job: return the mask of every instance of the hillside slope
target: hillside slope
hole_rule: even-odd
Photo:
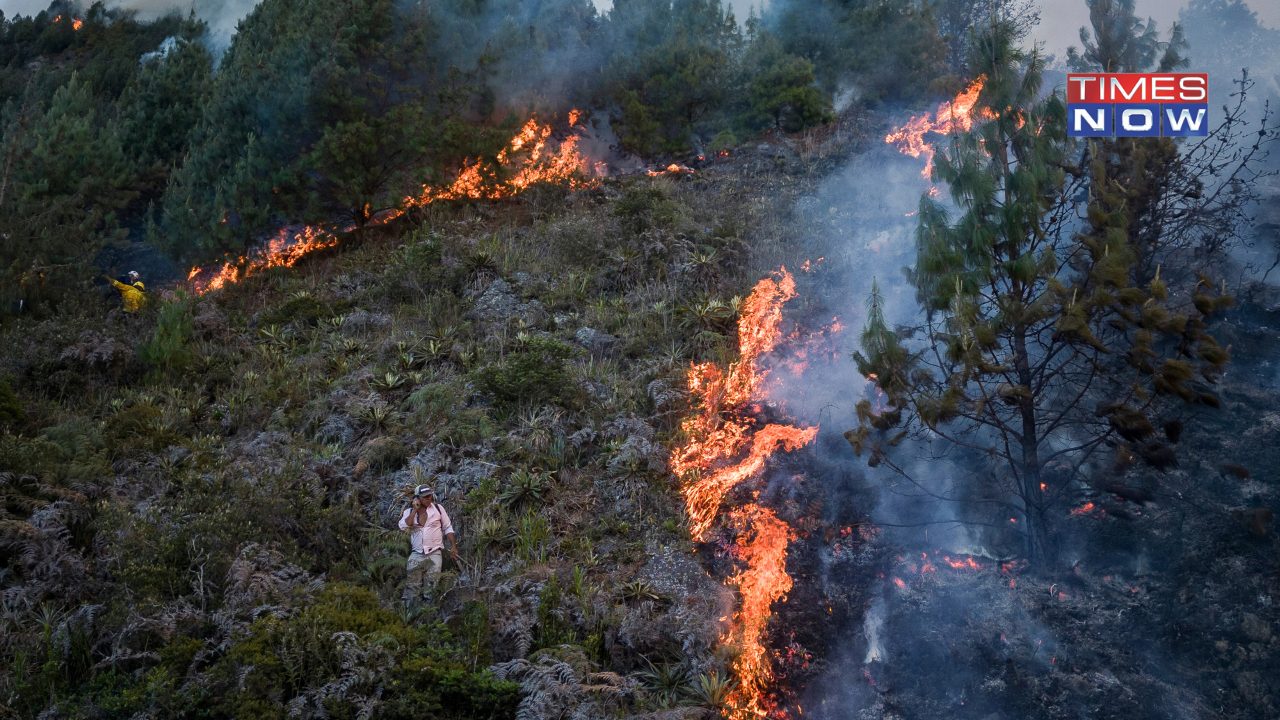
[[[642,713],[683,704],[723,705],[726,655],[716,640],[734,598],[698,564],[665,456],[685,406],[684,373],[688,360],[732,360],[736,306],[763,273],[802,260],[788,214],[798,194],[815,182],[852,137],[845,127],[842,138],[791,140],[702,171],[611,180],[579,193],[540,186],[511,201],[437,204],[344,239],[340,246],[200,296],[163,292],[137,317],[93,304],[42,322],[19,319],[3,330],[5,434],[0,439],[3,486],[3,705],[22,718],[57,707],[57,717],[242,717],[381,716],[513,717],[519,704],[529,717]],[[409,487],[430,480],[458,529],[461,563],[447,563],[432,605],[407,607],[399,598],[408,543],[393,527]]]

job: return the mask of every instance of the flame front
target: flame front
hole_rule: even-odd
[[[561,142],[555,152],[549,152],[546,147],[552,131],[550,126],[531,118],[497,156],[498,164],[512,175],[503,182],[484,174],[481,162],[465,163],[454,182],[443,188],[425,187],[419,196],[404,198],[404,207],[420,207],[439,200],[476,199],[496,199],[510,197],[537,183],[563,183],[575,188],[592,183],[585,177],[604,175],[605,169],[601,162],[590,166],[577,149],[580,136],[570,135]],[[271,267],[291,267],[306,254],[315,250],[336,245],[338,241],[334,235],[316,226],[309,226],[290,237],[287,229],[281,230],[266,246],[233,261],[228,261],[209,271],[197,266],[189,270],[188,281],[197,294],[215,290]],[[386,222],[402,214],[402,210],[394,208],[379,215],[379,222]],[[581,115],[580,111],[574,110],[569,113],[570,126],[576,125]],[[200,279],[207,272],[213,272],[211,277]]]
[[[694,364],[686,376],[692,397],[698,401],[698,410],[682,422],[683,444],[674,451],[670,470],[685,479],[684,494],[694,541],[705,540],[727,493],[740,482],[759,473],[768,457],[780,446],[789,452],[813,441],[819,429],[769,423],[759,428],[743,411],[761,388],[766,375],[757,365],[762,355],[771,351],[779,338],[782,305],[796,294],[794,278],[783,268],[774,277],[761,280],[743,305],[738,326],[740,359],[724,372],[713,362]],[[742,601],[731,627],[720,640],[740,649],[731,666],[738,683],[731,697],[735,718],[764,717],[771,707],[765,695],[772,677],[763,641],[772,603],[784,597],[793,584],[785,569],[788,544],[796,535],[772,510],[751,502],[728,513],[728,526],[736,538],[732,555],[745,566],[726,580],[738,588]]]
[[[926,164],[921,176],[928,179],[931,173],[935,151],[933,145],[923,139],[927,133],[948,134],[968,131],[972,126],[973,120],[972,111],[985,81],[985,76],[980,76],[952,101],[940,103],[932,120],[927,113],[911,117],[908,123],[886,136],[885,143],[896,145],[901,152],[912,157],[926,156]]]
[[[598,165],[589,165],[578,150],[579,135],[571,135],[565,138],[554,152],[548,152],[547,144],[552,132],[550,125],[541,124],[532,117],[496,156],[497,164],[508,173],[513,173],[509,179],[501,182],[483,172],[483,164],[478,160],[466,163],[452,184],[441,188],[426,186],[418,196],[406,198],[404,204],[409,207],[425,205],[438,200],[475,199],[497,199],[510,197],[535,184],[544,182],[563,183],[576,188],[590,183],[584,177],[601,174]],[[569,113],[570,126],[576,125],[581,113],[577,109]]]
[[[199,294],[218,289],[272,267],[291,267],[307,254],[315,250],[336,245],[338,238],[314,226],[307,226],[301,231],[290,235],[288,229],[283,229],[263,247],[234,261],[228,261],[211,270],[212,275],[206,279],[200,279],[206,270],[200,267],[192,268],[187,278],[194,291]]]

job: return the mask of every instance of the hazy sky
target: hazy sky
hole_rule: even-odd
[[[1089,22],[1084,1],[1056,2],[1050,0],[1042,3],[1041,23],[1033,32],[1034,39],[1045,42],[1047,50],[1062,57],[1068,45],[1079,44],[1078,29]],[[111,4],[142,8],[152,11],[176,6],[186,10],[194,3],[198,12],[205,15],[218,29],[231,30],[236,20],[255,4],[255,0],[111,0]],[[1166,30],[1177,17],[1179,9],[1185,6],[1185,0],[1137,0],[1136,7],[1139,17],[1148,16],[1156,20],[1161,31]],[[1250,0],[1248,4],[1258,15],[1260,21],[1268,27],[1280,29],[1280,0]],[[0,8],[6,15],[35,13],[47,7],[49,0],[0,0]],[[760,0],[728,0],[739,20],[744,20],[751,5],[761,6]],[[599,9],[607,10],[613,0],[593,0]]]
[[[1088,11],[1083,1],[1069,2],[1055,2],[1051,1],[1041,3],[1042,8],[1040,25],[1033,30],[1032,38],[1045,43],[1047,51],[1058,55],[1060,59],[1064,57],[1066,47],[1071,45],[1080,46],[1079,27],[1088,25]],[[1157,21],[1157,27],[1163,36],[1173,21],[1177,20],[1179,10],[1187,5],[1185,0],[1136,0],[1135,14],[1143,19],[1149,17]],[[1257,14],[1260,23],[1268,27],[1280,29],[1280,0],[1246,0],[1247,5]]]

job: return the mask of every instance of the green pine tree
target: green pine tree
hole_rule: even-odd
[[[133,173],[113,125],[102,121],[99,105],[87,86],[76,77],[56,92],[46,109],[29,101],[22,106],[12,101],[5,108],[3,141],[0,146],[0,262],[9,271],[4,280],[10,296],[28,301],[55,299],[58,288],[70,287],[92,274],[91,261],[106,242],[123,239],[127,232],[119,228],[119,214],[136,196]]]
[[[1075,481],[1104,482],[1097,470],[1108,442],[1123,444],[1158,470],[1177,462],[1171,448],[1155,441],[1153,419],[1171,398],[1214,406],[1218,401],[1195,377],[1197,371],[1210,378],[1229,358],[1206,332],[1206,318],[1232,302],[1205,279],[1192,289],[1193,307],[1174,306],[1162,280],[1134,286],[1130,272],[1135,259],[1124,230],[1128,221],[1122,197],[1107,187],[1096,188],[1084,232],[1074,232],[1074,196],[1090,179],[1065,172],[1076,149],[1066,136],[1065,105],[1057,93],[1040,98],[1042,57],[1015,49],[1013,24],[999,18],[976,39],[970,72],[987,77],[974,116],[988,118],[954,139],[947,154],[939,153],[935,178],[947,183],[960,214],[954,221],[927,193],[920,201],[916,264],[911,276],[926,317],[923,346],[908,354],[874,309],[856,363],[885,392],[887,407],[878,413],[865,401],[859,408],[860,426],[845,435],[857,451],[908,476],[909,472],[890,449],[913,431],[941,439],[946,446],[973,454],[975,474],[959,493],[939,496],[965,503],[968,519],[986,527],[1003,527],[1022,541],[1033,563],[1052,562],[1057,547],[1055,529]],[[1095,186],[1104,176],[1097,160],[1088,171]],[[1065,473],[1047,473],[1050,462],[1071,469]]]
[[[606,42],[612,53],[604,68],[604,92],[620,109],[615,115],[615,132],[627,138],[633,152],[653,152],[654,124],[662,150],[673,152],[689,151],[692,134],[706,131],[710,137],[727,122],[727,111],[740,90],[742,35],[732,14],[719,0],[678,0],[675,4],[653,0],[627,0],[614,3],[606,30]]]
[[[776,38],[766,30],[753,31],[746,64],[750,76],[746,88],[744,110],[739,117],[739,122],[750,129],[769,127],[794,132],[834,119],[830,101],[817,86],[814,65],[809,60],[785,53]]]
[[[496,152],[499,134],[477,132],[460,118],[470,87],[455,69],[439,68],[430,53],[432,23],[427,6],[399,7],[389,0],[266,0],[244,19],[216,75],[201,119],[190,136],[191,151],[166,191],[159,243],[174,256],[192,260],[245,249],[281,221],[362,222],[379,210],[395,206],[426,181],[438,181],[465,156]]]
[[[1179,244],[1177,237],[1169,233],[1169,195],[1199,184],[1186,176],[1190,171],[1179,151],[1179,141],[1171,138],[1116,138],[1095,139],[1092,154],[1101,160],[1102,176],[1096,185],[1111,188],[1120,193],[1128,221],[1126,229],[1130,249],[1136,255],[1132,270],[1134,283],[1144,284],[1154,278],[1159,267],[1170,260],[1167,246]],[[1173,23],[1166,41],[1161,41],[1154,20],[1143,21],[1134,16],[1134,0],[1087,0],[1092,29],[1080,28],[1083,54],[1072,47],[1068,49],[1069,64],[1076,72],[1171,72],[1189,65],[1184,55],[1188,48],[1180,24]],[[1181,276],[1177,269],[1166,267],[1166,279],[1173,272]]]
[[[213,77],[213,57],[199,38],[207,30],[206,23],[189,18],[164,54],[141,63],[135,81],[125,89],[117,104],[122,145],[147,182],[150,193],[162,191],[170,169],[180,163],[186,152],[188,137],[199,120]]]

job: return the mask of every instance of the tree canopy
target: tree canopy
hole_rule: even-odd
[[[910,477],[909,469],[894,458],[891,450],[912,433],[927,434],[972,455],[977,468],[959,490],[930,493],[965,505],[971,521],[992,529],[994,539],[1015,535],[1035,562],[1053,560],[1064,499],[1078,482],[1123,490],[1123,472],[1138,457],[1161,472],[1177,463],[1171,444],[1156,439],[1156,425],[1177,412],[1168,399],[1217,407],[1210,385],[1229,356],[1207,332],[1208,317],[1232,304],[1232,297],[1206,276],[1179,291],[1192,302],[1178,302],[1159,274],[1138,285],[1131,270],[1139,257],[1129,234],[1127,195],[1108,176],[1107,158],[1066,138],[1065,105],[1059,94],[1040,95],[1043,57],[1016,49],[1011,25],[998,21],[974,43],[971,72],[988,78],[975,105],[975,126],[952,139],[949,151],[936,159],[935,179],[947,182],[958,218],[926,193],[920,201],[916,264],[911,276],[924,317],[920,344],[886,326],[875,295],[856,362],[886,394],[886,407],[877,409],[866,400],[859,409],[860,426],[846,434],[855,450]],[[1075,199],[1083,188],[1093,189],[1084,223],[1077,220]],[[1116,459],[1108,465],[1104,457],[1114,447]]]

